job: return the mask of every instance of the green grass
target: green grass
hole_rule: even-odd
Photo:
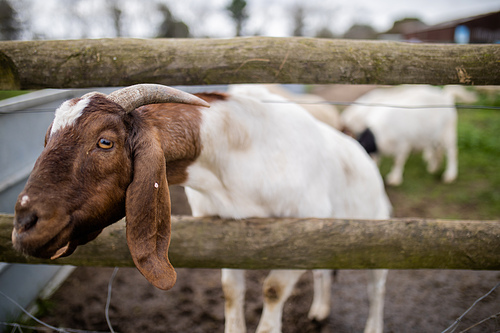
[[[24,94],[31,92],[29,91],[11,91],[7,90],[7,91],[0,90],[0,100],[1,100],[13,97]]]
[[[443,184],[440,179],[444,166],[434,175],[428,174],[420,154],[412,154],[405,167],[403,184],[397,188],[387,187],[388,192],[394,207],[394,215],[400,217],[415,217],[466,219],[500,219],[500,110],[480,109],[458,109],[459,118],[458,125],[459,173],[457,180],[451,184]],[[500,93],[494,94],[482,93],[476,105],[500,106]],[[392,165],[392,160],[384,158],[381,164],[381,173],[385,176],[389,171]]]

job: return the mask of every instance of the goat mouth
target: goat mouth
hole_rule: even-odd
[[[57,235],[53,238],[47,241],[40,239],[35,240],[24,233],[18,233],[15,229],[12,234],[12,238],[13,244],[15,249],[27,255],[40,258],[46,259],[50,258],[59,257],[69,252],[71,249],[70,243],[68,243],[64,246],[60,247],[61,240],[60,235]]]
[[[37,223],[28,228],[18,225],[14,226],[12,234],[12,241],[15,249],[27,255],[40,258],[53,260],[71,255],[79,245],[83,245],[94,239],[101,233],[102,229],[78,230],[75,226],[74,218],[68,214],[66,217],[55,219],[38,219]]]
[[[50,258],[50,259],[54,260],[59,258],[62,257],[70,256],[76,249],[79,245],[83,245],[89,242],[97,237],[102,231],[102,229],[99,230],[94,232],[92,232],[80,238],[70,240],[67,244],[58,249]]]
[[[14,246],[17,250],[27,255],[40,258],[53,260],[64,257],[70,256],[76,249],[79,245],[83,245],[96,238],[100,234],[102,230],[91,233],[79,238],[71,239],[65,243],[61,242],[65,237],[62,235],[58,235],[42,245],[35,246],[28,241],[24,236],[19,234],[14,229],[12,237]]]

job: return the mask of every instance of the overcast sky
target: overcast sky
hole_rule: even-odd
[[[500,0],[331,0],[247,0],[249,19],[244,28],[245,35],[282,36],[290,36],[293,29],[293,21],[291,17],[291,9],[297,5],[302,5],[307,13],[305,35],[314,36],[319,29],[326,27],[336,34],[342,34],[355,23],[372,25],[379,33],[390,29],[394,21],[407,17],[416,17],[430,25],[456,19],[500,10]],[[63,38],[83,38],[114,37],[114,30],[106,4],[112,1],[92,0],[46,0],[42,1],[32,0],[22,0],[23,7],[17,7],[23,20],[32,24],[33,30],[44,38],[56,39]],[[231,0],[164,0],[175,16],[187,23],[194,37],[234,37],[234,25],[224,8]],[[124,35],[132,37],[154,37],[162,17],[155,9],[159,0],[113,0],[118,2],[123,11]],[[31,38],[25,35],[24,39]]]

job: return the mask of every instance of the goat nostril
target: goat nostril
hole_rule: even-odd
[[[26,231],[33,227],[37,222],[38,221],[38,217],[35,212],[31,212],[29,213],[24,214],[21,216],[17,216],[16,219],[16,226],[19,231]]]

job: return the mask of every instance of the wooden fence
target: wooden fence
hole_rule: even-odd
[[[96,86],[121,86],[144,82],[178,85],[243,83],[305,83],[316,84],[339,83],[375,84],[439,84],[500,85],[500,45],[467,45],[415,44],[392,42],[335,40],[304,38],[240,38],[219,40],[209,39],[114,39],[55,41],[0,42],[0,89],[80,88]],[[380,221],[317,219],[246,219],[241,221],[173,216],[170,256],[175,267],[240,268],[394,268],[500,269],[500,221],[455,221],[412,219],[393,219]],[[49,263],[100,266],[133,266],[125,241],[123,222],[107,228],[95,241],[79,248],[72,256]],[[14,251],[10,239],[13,216],[0,215],[0,262],[45,263],[49,261],[25,257]]]
[[[421,219],[394,219],[378,221],[334,219],[298,219],[290,218],[272,219],[256,218],[241,220],[227,220],[211,217],[199,218],[183,216],[172,216],[172,237],[169,255],[174,267],[233,268],[259,269],[280,268],[312,269],[317,268],[390,268],[395,269],[432,268],[500,270],[500,221],[460,221]],[[69,264],[80,266],[134,266],[126,244],[124,220],[109,227],[95,240],[80,248],[71,256],[53,261],[26,257],[13,250],[10,243],[13,215],[0,215],[0,262]]]
[[[178,85],[245,83],[289,83],[322,84],[338,83],[353,84],[437,84],[500,85],[500,45],[419,44],[383,41],[365,41],[300,38],[272,38],[255,37],[228,39],[112,39],[45,41],[22,41],[0,42],[0,89],[79,88],[101,86],[122,86],[145,82]]]

